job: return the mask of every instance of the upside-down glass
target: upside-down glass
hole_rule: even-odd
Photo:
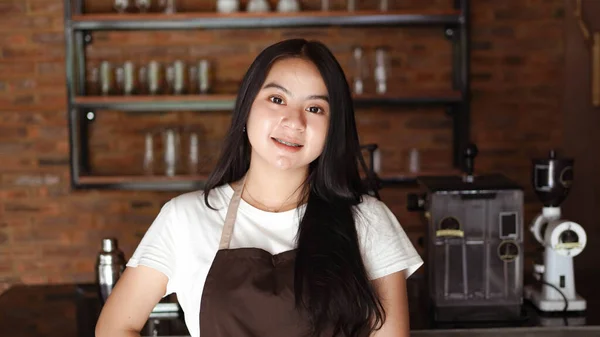
[[[164,13],[167,14],[172,14],[176,13],[176,1],[174,0],[159,0],[158,2],[159,10]]]
[[[192,130],[189,134],[188,160],[188,173],[191,175],[195,175],[198,173],[199,155],[199,146],[198,133]]]
[[[180,146],[179,138],[179,134],[177,130],[173,128],[168,128],[163,131],[164,156],[165,170],[165,175],[171,177],[176,175],[177,171],[177,165],[179,158],[179,150]]]
[[[348,12],[352,12],[356,10],[356,1],[354,0],[348,0],[347,3],[347,10]]]
[[[113,8],[119,13],[125,13],[129,7],[129,0],[114,0]]]
[[[376,84],[376,92],[379,94],[384,94],[388,92],[388,84],[387,82],[390,75],[390,67],[391,67],[389,58],[388,53],[384,47],[377,47],[375,53],[375,62],[374,77]]]
[[[176,60],[167,69],[166,77],[168,86],[168,94],[180,95],[184,93],[185,89],[186,78],[186,74],[185,70],[186,66],[184,62],[180,60]]]
[[[364,93],[365,85],[365,81],[368,77],[368,65],[366,60],[364,57],[362,48],[357,46],[353,48],[352,77],[352,87],[353,93],[359,95]]]
[[[388,0],[380,0],[379,6],[379,10],[382,11],[388,11]]]
[[[143,165],[143,170],[144,174],[149,175],[154,175],[154,137],[153,133],[149,131],[145,135],[145,147]]]
[[[148,12],[151,6],[151,0],[135,0],[135,4],[139,12],[144,13]]]
[[[100,65],[100,95],[111,95],[113,92],[114,79],[113,68],[111,63],[107,61],[102,61]]]
[[[163,80],[162,76],[162,68],[161,64],[157,61],[149,61],[146,71],[147,78],[146,79],[146,90],[149,95],[157,95],[161,93]]]

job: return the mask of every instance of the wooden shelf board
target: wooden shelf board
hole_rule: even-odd
[[[413,173],[412,172],[394,173],[382,173],[377,175],[381,180],[384,186],[395,185],[413,184],[417,183],[417,178],[423,176],[448,176],[461,175],[461,169],[452,169],[430,170],[426,170]]]
[[[202,189],[207,176],[197,175],[198,176],[186,175],[182,175],[170,177],[157,175],[141,175],[137,176],[80,176],[76,185],[80,188],[87,189],[91,188],[96,189],[140,190],[165,191],[185,191]]]
[[[189,175],[179,175],[170,177],[158,175],[118,175],[114,176],[83,176],[79,177],[79,182],[85,184],[111,184],[128,183],[151,182],[156,182],[165,183],[187,181],[204,181],[208,176],[196,175],[195,176]]]
[[[440,16],[459,15],[461,11],[453,9],[429,9],[425,10],[396,10],[390,11],[362,10],[350,12],[341,10],[339,11],[310,11],[288,12],[279,12],[273,11],[266,13],[255,13],[243,11],[232,13],[204,12],[189,12],[169,14],[159,13],[107,13],[89,14],[73,15],[71,19],[75,22],[94,20],[92,21],[141,20],[155,21],[166,20],[187,20],[194,19],[225,18],[234,19],[249,18],[262,19],[276,17],[285,17],[289,18],[310,16],[326,18],[333,17],[356,17],[376,15],[379,16],[404,15],[435,16]]]
[[[112,189],[138,190],[177,191],[202,189],[208,175],[179,175],[170,177],[159,175],[130,175],[98,176],[88,175],[86,176],[80,176],[77,183],[78,187],[83,188]],[[442,170],[422,171],[415,173],[384,173],[379,175],[384,187],[394,185],[415,184],[418,176],[431,176],[460,175],[459,169]]]
[[[75,106],[80,108],[101,109],[111,109],[137,111],[183,110],[226,111],[231,111],[234,107],[236,96],[232,94],[212,94],[208,95],[165,95],[145,96],[141,95],[125,96],[76,96],[73,101]],[[381,95],[355,95],[354,100],[357,105],[380,104],[442,103],[447,103],[458,102],[462,99],[460,91],[423,90],[425,91],[417,91],[403,92],[398,95],[391,96],[391,94]]]
[[[161,95],[147,96],[143,95],[123,96],[76,96],[73,100],[75,107],[95,109],[110,109],[136,111],[184,110],[217,111],[231,111],[235,103],[235,95],[222,94],[216,95]]]
[[[410,10],[386,11],[357,11],[353,12],[341,11],[303,11],[292,13],[271,12],[267,13],[255,13],[241,12],[226,14],[211,12],[195,12],[170,14],[154,13],[109,13],[73,15],[71,20],[73,28],[87,30],[122,29],[149,30],[170,29],[209,28],[215,29],[230,28],[254,28],[277,27],[306,26],[348,25],[374,25],[378,26],[408,24],[460,24],[460,11],[451,9],[447,10],[431,9],[418,11]]]
[[[150,102],[200,102],[224,100],[235,100],[235,95],[220,94],[210,95],[142,95],[120,96],[77,96],[74,100],[75,103],[80,104],[111,103],[127,103]]]

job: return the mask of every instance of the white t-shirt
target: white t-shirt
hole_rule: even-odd
[[[186,325],[192,337],[199,337],[199,315],[201,298],[205,280],[213,260],[217,252],[228,206],[234,192],[229,183],[212,190],[209,196],[209,203],[216,211],[209,208],[205,205],[203,191],[192,192],[175,197],[165,204],[141,241],[127,265],[129,267],[146,266],[162,272],[169,279],[165,296],[175,292],[184,313]],[[363,202],[358,206],[360,211],[356,223],[363,260],[370,279],[376,279],[404,269],[407,278],[421,266],[423,262],[393,214],[385,204],[370,196],[363,196]],[[275,255],[295,248],[295,239],[298,229],[300,217],[306,206],[293,210],[277,213],[266,212],[252,206],[241,199],[229,248],[253,247],[261,248]]]

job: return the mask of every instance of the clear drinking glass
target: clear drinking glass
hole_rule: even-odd
[[[174,0],[158,0],[158,4],[160,11],[166,14],[172,14],[176,13],[176,1]]]
[[[117,67],[115,70],[115,85],[116,83],[115,89],[115,93],[118,94],[124,94],[124,71],[123,67]]]
[[[196,66],[189,67],[188,76],[189,87],[188,91],[193,94],[205,94],[209,92],[211,88],[211,66],[208,60],[199,60]]]
[[[268,2],[265,0],[250,0],[247,5],[246,10],[249,12],[266,12],[270,11],[270,7]]]
[[[420,171],[420,157],[419,150],[415,148],[411,148],[409,152],[409,157],[408,164],[409,162],[408,168],[409,172],[414,173],[416,173]]]
[[[139,12],[144,13],[148,12],[151,6],[151,0],[135,0],[135,4]]]
[[[168,87],[168,94],[179,95],[183,94],[185,89],[186,75],[187,75],[185,71],[186,66],[184,62],[180,60],[176,60],[167,68],[166,73],[166,80]]]
[[[190,66],[188,69],[188,77],[187,92],[190,94],[196,94],[199,92],[198,79],[198,68],[195,66]]]
[[[129,0],[114,0],[113,8],[119,13],[125,13],[129,7]]]
[[[142,95],[143,95],[148,93],[148,76],[147,67],[145,66],[141,66],[138,70],[138,93]]]
[[[321,0],[321,10],[324,11],[328,11],[330,10],[329,5],[330,7],[329,0]]]
[[[353,50],[352,75],[352,84],[353,92],[359,95],[364,93],[365,85],[365,81],[368,76],[368,65],[365,58],[363,54],[363,48],[356,46]]]
[[[210,63],[206,60],[200,60],[198,63],[198,81],[199,93],[204,94],[208,93],[211,88],[211,68]]]
[[[113,76],[113,68],[111,63],[107,61],[102,61],[100,65],[100,91],[101,95],[108,95],[112,94],[113,90],[113,84],[114,80]]]
[[[188,173],[191,175],[195,175],[198,173],[199,153],[199,148],[198,133],[192,130],[189,134],[188,160]]]
[[[157,95],[161,93],[163,81],[162,74],[162,68],[161,64],[157,61],[150,61],[148,64],[146,72],[147,72],[147,81],[146,79],[147,87],[147,91],[149,95]]]
[[[381,11],[388,11],[388,0],[380,0],[379,5],[380,12]]]
[[[131,61],[124,62],[122,67],[123,71],[123,86],[122,93],[125,95],[133,95],[136,89],[135,72],[135,64]]]
[[[388,53],[384,47],[377,47],[375,53],[375,63],[374,76],[376,84],[376,92],[379,94],[383,94],[387,93],[388,89],[387,83],[390,73],[390,59],[389,61]]]
[[[165,75],[166,91],[165,89],[166,94],[173,94],[174,90],[174,70],[173,66],[170,65],[166,67],[165,71]]]
[[[176,129],[172,128],[166,128],[163,132],[164,155],[165,171],[165,175],[171,177],[176,175],[177,171],[177,163],[179,159],[179,134]]]
[[[145,137],[145,146],[143,166],[143,170],[144,174],[149,175],[154,175],[154,136],[152,132],[146,132]]]
[[[86,95],[91,96],[99,95],[100,91],[100,83],[99,70],[97,67],[93,67],[90,71],[86,79],[87,82],[86,87]]]
[[[348,0],[347,3],[347,11],[350,12],[354,12],[356,9],[356,1],[354,0]]]

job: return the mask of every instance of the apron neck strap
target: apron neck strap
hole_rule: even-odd
[[[239,205],[241,198],[245,182],[246,177],[244,176],[241,183],[234,188],[234,193],[230,202],[228,208],[227,212],[219,246],[219,249],[229,249],[231,239]]]

